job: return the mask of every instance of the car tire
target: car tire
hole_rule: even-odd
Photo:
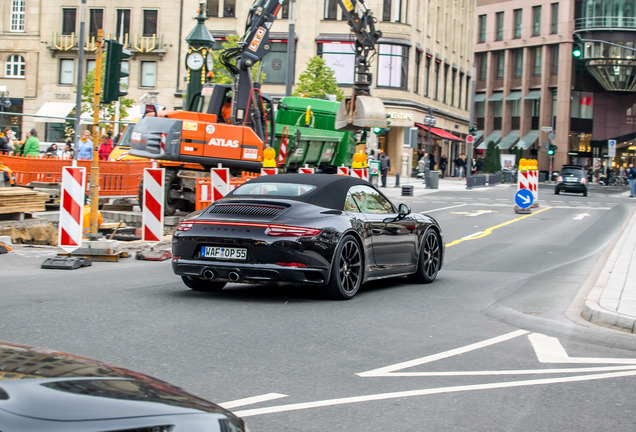
[[[555,195],[559,195],[560,191],[559,188],[555,188]]]
[[[586,197],[588,196],[588,194],[587,190],[583,192],[583,196]]]
[[[174,215],[176,211],[179,207],[179,200],[174,200],[170,198],[170,190],[172,185],[179,186],[179,180],[175,171],[173,170],[166,170],[165,175],[165,182],[164,180],[165,187],[164,192],[165,196],[164,205],[164,214],[169,216]]]
[[[433,229],[429,228],[425,233],[423,238],[418,261],[417,269],[415,273],[409,276],[409,278],[412,282],[419,283],[430,283],[435,280],[441,267],[442,255],[442,250],[441,239],[438,233]]]
[[[329,281],[326,287],[326,293],[329,298],[340,300],[348,300],[355,296],[359,289],[362,283],[363,271],[363,258],[360,246],[357,240],[352,235],[345,235],[337,247],[334,256]]]
[[[222,290],[225,286],[227,282],[213,281],[201,278],[186,276],[181,276],[182,280],[186,286],[195,291],[204,292],[218,292]]]

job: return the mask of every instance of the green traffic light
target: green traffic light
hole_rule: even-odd
[[[382,132],[382,128],[380,127],[373,127],[373,132],[376,134],[378,134]]]
[[[572,53],[575,58],[579,58],[582,54],[582,52],[580,48],[579,47],[575,47],[572,52]]]

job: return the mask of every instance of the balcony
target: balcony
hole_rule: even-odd
[[[636,51],[633,47],[621,46],[612,42],[584,40],[582,54],[579,59],[585,66],[588,71],[603,87],[606,91],[621,92],[636,92]]]
[[[123,44],[125,49],[129,49],[134,57],[137,54],[156,54],[161,58],[167,53],[163,41],[163,35],[142,36],[138,34],[125,34]],[[79,42],[79,37],[74,33],[67,35],[63,35],[55,32],[52,36],[52,42],[48,47],[52,52],[54,56],[58,53],[78,50]],[[85,44],[84,49],[88,52],[93,52],[97,49],[96,38],[95,36],[85,38]],[[103,39],[115,39],[114,35],[108,34]]]
[[[584,17],[575,19],[575,31],[600,31],[625,30],[636,30],[636,17],[626,17],[622,16],[618,17],[612,16],[601,16],[597,17]]]

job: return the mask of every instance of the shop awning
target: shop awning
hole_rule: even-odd
[[[431,133],[441,138],[446,139],[461,141],[463,141],[462,138],[458,137],[451,133],[439,128],[431,127],[430,129]],[[430,128],[420,123],[415,123],[416,126],[424,130],[428,131],[429,129]]]
[[[518,130],[513,130],[501,140],[497,146],[499,148],[503,150],[509,149],[511,147],[518,141],[520,135],[520,131]]]
[[[477,102],[482,102],[486,100],[486,96],[485,93],[479,93],[475,95],[475,97],[474,101]]]
[[[519,91],[513,91],[515,92],[511,92],[505,99],[507,101],[521,100],[522,93]]]
[[[68,120],[68,121],[73,122],[75,117],[68,117],[75,107],[75,103],[69,102],[45,102],[36,113],[33,118],[34,122],[63,123]],[[81,116],[82,120],[90,120],[93,118],[84,112]]]
[[[531,100],[540,99],[541,95],[541,91],[539,90],[532,90],[528,92],[524,98],[526,100]]]
[[[502,133],[501,130],[495,130],[487,137],[484,140],[477,148],[478,149],[487,149],[488,145],[489,142],[492,141],[496,143],[500,141]]]
[[[531,130],[518,141],[516,145],[516,148],[524,149],[525,150],[532,146],[536,141],[539,135],[539,131],[537,130]]]
[[[474,143],[477,143],[483,138],[484,132],[483,130],[479,130],[481,131],[476,131],[473,136],[474,136]]]
[[[488,101],[491,102],[495,101],[499,101],[503,100],[503,92],[496,92],[492,94],[490,98],[488,98]]]

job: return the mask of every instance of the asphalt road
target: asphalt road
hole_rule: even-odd
[[[441,222],[447,246],[445,267],[434,284],[420,286],[398,279],[367,285],[351,302],[326,301],[310,289],[231,285],[218,295],[191,292],[172,274],[169,262],[124,260],[71,271],[39,269],[44,257],[53,254],[48,248],[16,248],[16,253],[0,256],[3,277],[0,287],[0,340],[57,349],[145,372],[228,407],[245,418],[252,431],[511,431],[596,430],[633,431],[635,426],[633,389],[636,382],[636,339],[630,335],[594,326],[576,318],[580,292],[602,251],[625,220],[633,204],[610,189],[592,191],[587,198],[573,195],[550,195],[550,189],[540,190],[540,206],[527,216],[513,213],[511,188],[436,193],[404,199],[416,211],[426,211]]]

